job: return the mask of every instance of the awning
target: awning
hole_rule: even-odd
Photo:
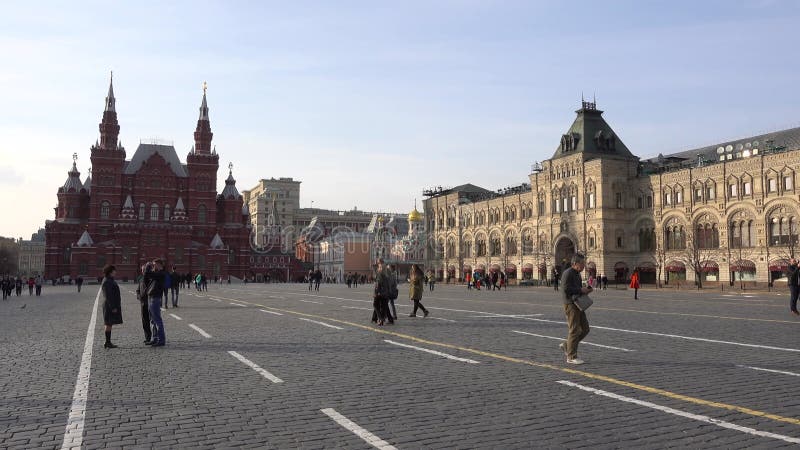
[[[507,274],[508,273],[515,273],[516,271],[516,266],[514,265],[508,265],[505,270]]]
[[[772,271],[779,271],[783,272],[788,271],[788,267],[789,265],[787,260],[778,260],[770,262],[769,266],[769,270]]]
[[[730,268],[731,272],[747,272],[756,273],[756,266],[754,262],[747,260],[740,260],[733,264],[732,264]]]
[[[472,267],[470,265],[466,265],[463,267],[463,271],[466,273],[471,273],[472,271]]]
[[[533,268],[531,267],[523,267],[522,270],[523,273],[533,273]]]
[[[671,272],[676,273],[684,272],[686,271],[684,263],[677,261],[672,261],[667,264],[666,269],[667,272]]]
[[[638,271],[642,273],[655,273],[656,271],[656,267],[640,266],[636,268],[638,269]]]
[[[707,273],[717,272],[719,271],[719,267],[717,263],[713,261],[705,261],[701,263],[701,271]]]

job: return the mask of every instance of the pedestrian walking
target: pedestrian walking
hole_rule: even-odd
[[[590,287],[582,287],[581,273],[585,267],[585,257],[580,254],[574,254],[571,261],[572,265],[563,272],[560,282],[562,286],[564,306],[568,329],[568,335],[566,341],[559,345],[566,355],[566,362],[570,364],[582,364],[585,362],[578,358],[578,345],[588,334],[590,329],[586,313],[576,306],[575,301],[581,295],[590,293],[594,290]]]
[[[605,290],[607,289],[608,283],[608,277],[605,275],[603,275],[602,278],[602,289]]]
[[[639,276],[639,272],[636,268],[631,276],[630,287],[630,288],[634,289],[634,299],[638,301],[638,291],[640,287]]]
[[[382,327],[386,322],[393,323],[393,319],[388,310],[388,301],[390,294],[390,282],[384,266],[384,261],[382,258],[377,260],[377,266],[373,294],[373,313],[372,322]]]
[[[391,265],[387,265],[387,274],[389,278],[389,285],[388,310],[389,314],[392,318],[392,322],[397,319],[397,313],[395,304],[395,300],[397,299],[399,294],[398,289],[397,274],[395,266]]]
[[[795,315],[800,315],[797,308],[798,297],[800,294],[800,270],[798,270],[798,263],[796,259],[792,258],[789,265],[788,270],[789,274],[788,279],[788,284],[790,292],[790,312]]]
[[[112,326],[122,324],[121,297],[119,286],[114,279],[116,272],[115,266],[111,265],[106,265],[103,270],[104,278],[101,285],[102,307],[104,323],[105,338],[104,349],[117,348],[117,346],[111,342]]]
[[[36,296],[40,296],[41,294],[43,279],[41,275],[37,275],[35,278],[34,283],[35,281],[35,286]]]
[[[555,291],[558,291],[559,279],[559,273],[556,267],[553,267],[552,272],[553,286]]]
[[[169,308],[169,292],[172,286],[173,281],[170,273],[166,271],[164,273],[164,290],[162,294],[162,306],[165,310]]]
[[[8,286],[9,280],[7,276],[6,276],[1,280],[0,281],[0,287],[2,290],[2,300],[6,300],[8,296]]]
[[[83,278],[79,276],[76,280],[77,289],[78,293],[80,293],[83,282]]]
[[[320,270],[318,268],[314,273],[314,289],[315,291],[319,291],[319,287],[323,276]]]
[[[174,265],[170,273],[170,277],[172,281],[172,285],[170,287],[171,300],[173,307],[177,308],[178,304],[179,290],[182,285],[182,276],[176,271],[176,267]],[[180,284],[178,283],[180,279]]]
[[[416,264],[412,264],[410,270],[409,283],[410,281],[409,296],[413,303],[413,310],[409,317],[416,317],[417,309],[422,309],[425,318],[429,315],[428,310],[420,303],[424,290],[424,275],[421,269]]]
[[[17,277],[15,281],[15,284],[16,294],[18,297],[22,295],[22,291],[23,283],[21,277]]]
[[[467,288],[467,290],[471,290],[472,287],[471,282],[471,273],[467,272],[469,273],[466,273],[465,277]]]
[[[435,275],[433,271],[430,271],[428,277],[428,281],[429,291],[434,291],[435,283]]]
[[[29,292],[29,296],[31,296],[33,295],[34,283],[34,279],[33,277],[29,277],[27,281],[28,288]]]

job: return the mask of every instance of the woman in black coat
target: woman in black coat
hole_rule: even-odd
[[[101,292],[103,300],[102,306],[105,329],[105,334],[106,340],[103,348],[118,348],[111,341],[111,336],[112,326],[123,323],[121,311],[121,300],[120,289],[114,279],[115,271],[115,266],[111,265],[107,265],[103,270],[105,275],[101,287]]]

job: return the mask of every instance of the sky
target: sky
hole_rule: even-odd
[[[141,139],[157,138],[173,142],[183,162],[192,145],[204,80],[207,84],[211,125],[220,159],[218,190],[222,189],[230,161],[239,191],[251,188],[262,178],[292,177],[301,180],[301,206],[395,212],[409,212],[425,188],[472,183],[492,190],[527,182],[531,164],[551,157],[574,118],[582,95],[594,99],[616,134],[637,156],[649,157],[800,125],[800,52],[797,48],[800,1],[527,1],[437,0],[298,2],[239,1],[1,2],[0,31],[0,236],[27,238],[53,216],[57,190],[66,180],[73,153],[78,153],[78,167],[85,179],[112,69],[121,140],[130,159]]]

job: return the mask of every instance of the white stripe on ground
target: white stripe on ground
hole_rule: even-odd
[[[514,318],[518,319],[521,318],[534,317],[543,316],[543,314],[529,314],[525,315],[482,315],[468,316],[471,318]]]
[[[384,342],[394,345],[409,348],[428,353],[447,358],[453,360],[473,364],[479,364],[479,361],[472,360],[470,359],[457,357],[453,355],[424,348],[385,339]]]
[[[375,309],[373,308],[369,308],[355,307],[351,306],[341,305],[342,308],[351,309],[365,310],[369,311],[373,311]]]
[[[193,324],[189,324],[189,327],[193,329],[199,333],[204,337],[207,338],[211,338],[212,336],[197,326]]]
[[[182,318],[174,314],[170,313],[170,317],[171,316],[177,320],[182,320]]]
[[[750,366],[741,365],[737,365],[737,367],[750,369],[754,370],[767,372],[780,374],[800,377],[800,374],[792,372],[769,369]]]
[[[628,352],[632,352],[636,350],[634,350],[617,347],[581,341],[579,345],[586,345],[604,348],[623,351]],[[511,330],[512,332],[520,334],[561,341],[565,341],[563,337],[559,337],[549,336],[537,334],[515,330]]]
[[[242,304],[238,303],[230,302],[231,305],[242,307],[247,307],[247,305]]]
[[[455,320],[442,318],[436,317],[431,317],[429,316],[428,318],[436,320],[444,321],[449,322],[456,323],[456,321]]]
[[[372,433],[358,425],[339,413],[334,408],[328,408],[322,409],[320,411],[335,421],[335,422],[354,434],[372,446],[381,450],[396,450],[396,448]]]
[[[263,309],[260,309],[260,311],[267,313],[276,315],[281,316],[284,314],[280,313]]]
[[[265,378],[269,380],[274,383],[281,383],[284,381],[259,366],[246,358],[237,352],[233,351],[228,351],[228,353],[263,376]]]
[[[101,290],[99,289],[94,303],[85,341],[84,347],[70,410],[62,443],[62,449],[81,448],[85,423],[86,408],[90,378],[94,336],[97,319],[97,312]]]
[[[321,325],[331,328],[341,330],[344,328],[336,326],[327,323],[313,320],[305,318],[299,318],[297,319],[301,320]]]
[[[298,300],[301,302],[308,303],[318,304],[322,304],[324,303],[314,301],[306,300]]]
[[[598,395],[646,407],[670,414],[706,423],[756,436],[771,438],[797,444],[800,443],[800,439],[774,433],[762,431],[747,427],[736,425],[728,422],[702,415],[695,414],[632,398],[593,388],[564,380],[557,381],[557,383],[568,386],[574,387]]]

